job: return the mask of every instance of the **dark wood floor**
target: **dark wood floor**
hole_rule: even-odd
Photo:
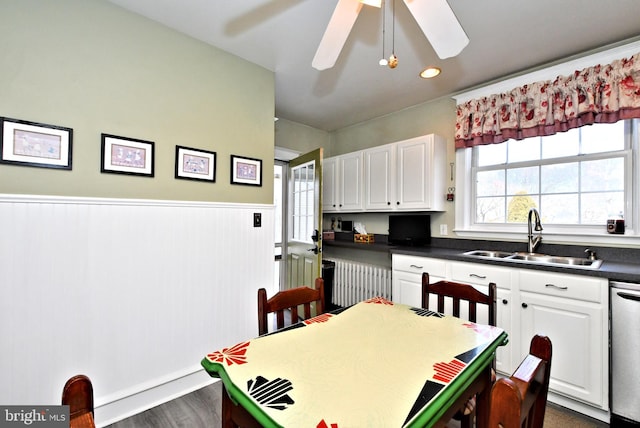
[[[217,382],[211,385],[163,404],[139,414],[110,425],[109,428],[216,428],[221,427],[221,383]]]
[[[221,406],[221,383],[217,382],[211,385],[121,421],[109,426],[109,428],[203,428],[221,428],[220,418]],[[607,427],[607,424],[588,418],[566,409],[550,404],[545,415],[545,428],[600,428]]]

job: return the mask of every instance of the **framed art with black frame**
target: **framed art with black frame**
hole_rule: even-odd
[[[2,130],[0,137],[0,163],[35,167],[52,168],[72,170],[72,145],[73,129],[59,126],[2,117],[0,121]]]
[[[101,137],[102,142],[101,157],[101,172],[106,173],[137,175],[152,177],[154,176],[154,142],[125,137],[117,136],[103,133]]]
[[[198,180],[202,181],[215,182],[216,172],[216,152],[208,151],[180,146],[176,146],[175,175],[176,179]]]
[[[231,156],[231,184],[262,186],[262,160],[232,155]]]

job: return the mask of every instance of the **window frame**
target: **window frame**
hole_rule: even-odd
[[[640,200],[639,190],[640,166],[640,152],[639,147],[640,119],[630,119],[625,127],[625,149],[616,152],[625,158],[625,209],[626,231],[624,235],[613,235],[606,232],[606,223],[601,226],[575,225],[544,225],[543,235],[544,242],[553,243],[587,243],[591,245],[597,243],[633,244],[640,243],[640,229],[637,223]],[[459,237],[474,239],[522,240],[527,234],[527,223],[475,223],[476,202],[474,180],[476,171],[480,168],[474,165],[473,147],[456,150],[456,192],[457,200],[455,208],[455,232]],[[574,159],[580,161],[590,158],[603,158],[602,154],[576,155]],[[543,165],[557,160],[543,159],[525,163],[531,165]]]

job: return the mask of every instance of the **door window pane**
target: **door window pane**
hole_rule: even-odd
[[[314,225],[315,201],[314,197],[315,189],[315,166],[314,161],[292,168],[293,186],[293,199],[292,203],[293,207],[292,230],[293,234],[292,239],[303,242],[312,242],[311,237],[314,230]]]

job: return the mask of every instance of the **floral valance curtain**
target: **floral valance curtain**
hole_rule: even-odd
[[[617,60],[607,65],[598,65],[578,71],[569,76],[559,76],[553,81],[542,81],[519,87],[507,92],[465,102],[457,106],[457,114],[455,136],[456,149],[470,147],[477,145],[501,143],[509,139],[521,139],[536,136],[543,136],[594,123],[611,123],[624,119],[640,117],[640,52],[631,57]]]

